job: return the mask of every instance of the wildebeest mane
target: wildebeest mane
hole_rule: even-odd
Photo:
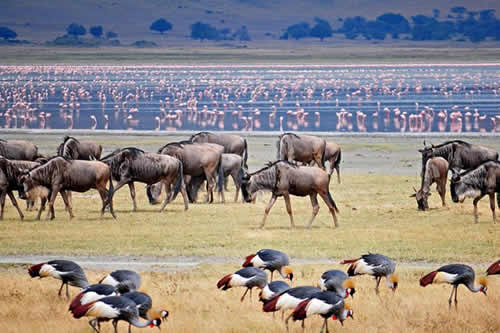
[[[299,135],[296,134],[291,132],[287,132],[282,134],[281,133],[280,138],[281,138],[285,136],[292,136],[298,138],[299,138]]]
[[[132,158],[136,158],[138,155],[146,153],[143,150],[135,147],[124,147],[126,148],[121,148],[117,149],[111,153],[105,156],[100,159],[102,161],[111,158],[115,156],[121,152],[126,150],[129,151]]]
[[[473,168],[466,170],[463,171],[458,174],[461,177],[467,175],[480,168],[484,166],[486,165],[484,164],[492,163],[496,164],[499,168],[500,166],[500,161],[494,160],[489,160],[485,162],[484,162],[475,168]]]
[[[455,143],[460,144],[467,146],[471,146],[471,144],[462,140],[449,140],[451,141],[447,141],[438,145],[433,145],[432,148],[439,148],[444,146],[447,145]]]
[[[201,131],[203,132],[199,132],[193,135],[189,138],[189,141],[192,141],[195,137],[204,135],[208,135],[212,133],[205,131]]]
[[[57,155],[66,157],[70,156],[70,157],[74,158],[74,153],[76,153],[77,147],[80,143],[76,138],[69,136],[65,136],[62,143],[58,146],[57,151]],[[67,154],[65,154],[65,147],[67,150]],[[73,143],[72,145],[70,141],[74,142]]]

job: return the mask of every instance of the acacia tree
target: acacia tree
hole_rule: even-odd
[[[12,39],[17,37],[17,33],[9,28],[7,27],[0,27],[0,37],[4,39],[5,40]]]
[[[94,26],[89,29],[90,34],[91,34],[96,38],[100,38],[103,34],[103,30],[102,26],[98,25],[100,26]]]
[[[75,37],[76,38],[78,38],[78,36],[82,36],[86,34],[86,30],[84,26],[76,23],[71,23],[73,24],[68,25],[66,29],[68,35],[71,35]]]
[[[160,34],[163,34],[164,32],[172,29],[172,24],[164,19],[165,18],[160,18],[153,22],[150,27],[150,30],[160,32]]]
[[[333,30],[328,22],[328,21],[322,19],[318,17],[315,18],[316,24],[313,28],[312,28],[310,33],[311,37],[315,37],[320,38],[321,42],[322,40],[323,42],[324,38],[331,37],[333,32]]]

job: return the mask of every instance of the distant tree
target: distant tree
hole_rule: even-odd
[[[315,37],[320,38],[321,42],[322,40],[323,42],[324,38],[331,37],[333,32],[333,30],[328,22],[328,21],[322,19],[318,17],[315,18],[316,23],[314,27],[312,28],[310,33],[311,37]]]
[[[387,32],[387,25],[380,21],[368,21],[366,24],[365,32],[364,30],[363,35],[366,39],[371,40],[369,39],[383,40],[385,39]]]
[[[399,34],[404,33],[410,33],[410,26],[408,21],[405,17],[400,14],[390,13],[386,13],[381,15],[376,18],[376,22],[379,22],[380,24],[371,23],[369,29],[374,31],[378,37],[381,37],[383,31],[385,34],[390,33],[394,39],[399,38]],[[376,38],[374,39],[380,39]]]
[[[284,34],[280,37],[283,39],[287,39],[292,38],[297,40],[303,38],[309,37],[311,32],[311,30],[309,24],[305,22],[303,22],[288,26]]]
[[[216,28],[208,24],[199,21],[191,25],[191,39],[208,40],[216,40],[220,39],[219,33]]]
[[[233,35],[233,37],[238,39],[241,41],[250,41],[251,39],[250,35],[246,26],[244,25],[243,24]]]
[[[412,16],[413,26],[411,31],[412,39],[417,41],[430,40],[446,40],[451,38],[456,31],[456,27],[453,21],[449,21],[441,22],[432,17],[430,17],[423,15]]]
[[[0,37],[4,39],[4,40],[13,39],[17,37],[17,33],[9,28],[7,27],[2,27],[4,26],[0,27]]]
[[[338,31],[338,32],[343,33],[347,39],[354,39],[358,37],[359,35],[365,33],[367,21],[364,17],[358,16],[354,17],[349,17],[343,20],[343,25]]]
[[[455,14],[456,14],[456,18],[460,20],[464,18],[463,14],[464,15],[466,12],[467,10],[468,9],[462,6],[458,6],[456,7],[452,7],[450,11]]]
[[[71,23],[73,24],[68,25],[66,29],[67,34],[75,37],[78,38],[78,36],[82,36],[86,34],[86,30],[84,26],[76,23]]]
[[[436,8],[434,8],[433,11],[433,17],[437,19],[439,18],[440,14],[440,10]]]
[[[94,36],[96,38],[100,38],[103,34],[103,30],[102,26],[98,25],[100,26],[94,26],[89,29],[90,34]]]
[[[108,31],[106,34],[106,38],[109,39],[113,39],[118,37],[118,34],[112,31]]]
[[[164,19],[165,18],[160,18],[153,22],[150,27],[150,30],[159,32],[162,34],[166,31],[171,30],[172,28],[172,24]]]

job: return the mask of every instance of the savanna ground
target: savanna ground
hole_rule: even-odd
[[[500,305],[500,278],[491,277],[488,296],[470,293],[460,286],[459,310],[447,311],[447,299],[451,290],[449,286],[429,286],[423,290],[418,284],[418,277],[442,264],[459,262],[471,264],[480,276],[489,264],[500,257],[500,224],[493,224],[487,198],[481,201],[479,224],[473,224],[472,203],[453,204],[447,192],[447,207],[442,208],[436,191],[430,198],[431,211],[417,212],[416,202],[408,197],[419,184],[420,159],[417,151],[422,145],[422,137],[382,136],[338,136],[328,139],[339,143],[343,148],[342,183],[338,184],[333,176],[329,187],[340,210],[339,219],[340,227],[335,229],[325,204],[320,201],[320,211],[310,231],[303,228],[311,213],[310,199],[293,197],[292,206],[297,228],[291,231],[283,200],[278,200],[267,221],[265,229],[257,229],[270,194],[265,194],[254,204],[232,203],[233,189],[226,196],[226,204],[194,204],[184,213],[181,197],[169,205],[164,213],[158,213],[159,206],[149,206],[143,184],[137,184],[139,212],[132,213],[128,189],[124,188],[117,193],[114,200],[118,218],[114,221],[109,214],[99,219],[100,200],[95,192],[73,195],[75,218],[70,221],[59,198],[56,202],[56,219],[52,221],[34,221],[35,212],[28,212],[25,221],[21,221],[7,199],[5,220],[0,223],[0,253],[5,261],[10,258],[35,255],[51,258],[62,256],[78,261],[78,257],[96,256],[109,264],[104,268],[87,270],[91,283],[112,269],[115,256],[154,257],[160,268],[162,260],[182,262],[184,256],[200,258],[203,264],[167,270],[145,267],[135,268],[131,258],[130,268],[143,271],[144,289],[153,296],[155,304],[164,306],[172,313],[165,329],[186,332],[200,331],[223,332],[283,332],[285,327],[280,320],[261,312],[254,292],[253,302],[240,303],[241,289],[223,292],[216,289],[216,282],[224,275],[237,270],[245,256],[261,248],[275,248],[287,252],[294,262],[296,280],[293,285],[315,284],[324,270],[339,267],[339,259],[356,257],[369,251],[386,254],[399,262],[400,287],[394,295],[385,287],[378,298],[373,291],[374,281],[367,277],[356,278],[358,292],[352,302],[356,319],[346,321],[343,331],[390,331],[499,332],[500,324],[497,311]],[[90,332],[85,320],[75,321],[67,312],[68,300],[56,296],[59,283],[54,280],[31,280],[26,273],[26,264],[0,264],[0,312],[5,320],[0,321],[0,332]],[[112,136],[96,135],[91,139],[103,144],[107,153],[120,146],[137,146],[150,151],[181,137],[141,136],[129,135]],[[275,157],[275,137],[249,137],[249,169],[254,170]],[[62,134],[34,134],[29,137],[37,143],[43,153],[53,153]],[[466,140],[500,150],[498,137],[474,137]],[[307,331],[318,331],[322,323],[320,317],[306,320]],[[26,134],[2,135],[5,139],[26,138]],[[449,138],[425,138],[435,144]],[[340,324],[331,322],[330,328],[338,328]],[[295,323],[294,330],[299,331],[301,326]]]

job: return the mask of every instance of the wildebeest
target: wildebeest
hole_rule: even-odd
[[[133,204],[133,211],[137,211],[137,206],[135,198],[135,189],[134,182],[141,182],[150,185],[158,182],[160,186],[168,187],[172,184],[175,184],[173,193],[166,198],[160,210],[160,213],[170,201],[174,199],[180,190],[183,196],[186,210],[188,209],[188,203],[183,178],[183,167],[181,162],[175,158],[159,154],[145,152],[136,148],[130,147],[117,150],[101,159],[101,161],[105,163],[110,167],[113,178],[118,182],[110,197],[123,186],[128,183]]]
[[[221,160],[222,158],[222,151],[214,145],[210,144],[205,144],[193,143],[189,141],[182,141],[169,143],[159,149],[158,153],[172,156],[182,161],[186,184],[186,187],[192,177],[204,177],[207,181],[207,202],[213,203],[213,191],[218,178],[219,184],[219,189],[222,189],[223,179],[223,173]],[[222,200],[224,200],[223,195],[222,191]]]
[[[431,194],[430,191],[430,187],[433,183],[437,183],[437,190],[441,198],[442,206],[445,207],[446,182],[447,178],[449,164],[444,158],[440,157],[435,157],[427,160],[425,170],[424,179],[420,189],[415,193],[410,197],[415,197],[418,205],[418,209],[424,211],[429,208],[428,203],[428,198]]]
[[[292,133],[283,133],[277,142],[277,160],[284,160],[302,162],[307,164],[313,161],[321,168],[325,169],[325,163],[326,141],[323,139],[317,137],[304,135],[299,135]]]
[[[341,151],[340,147],[337,143],[333,142],[326,142],[325,159],[325,161],[328,161],[330,165],[329,175],[331,176],[333,172],[333,170],[336,170],[338,182],[339,184],[341,183],[340,174]]]
[[[12,192],[12,191],[19,190],[19,181],[25,170],[26,171],[41,164],[37,162],[29,161],[9,160],[2,156],[0,156],[0,203],[1,209],[0,216],[0,220],[3,220],[5,200],[5,196],[8,195],[12,203],[17,210],[21,219],[24,219],[24,216]],[[40,199],[42,199],[42,204],[38,215],[38,219],[45,205],[47,197],[46,195]]]
[[[312,216],[307,225],[309,229],[319,210],[317,198],[317,194],[319,194],[328,207],[332,216],[336,228],[338,226],[336,214],[335,213],[338,209],[329,191],[329,176],[325,171],[317,167],[301,166],[291,162],[285,161],[276,161],[257,171],[251,174],[245,173],[242,178],[242,193],[246,202],[251,202],[255,194],[260,190],[267,190],[272,192],[272,197],[265,210],[265,214],[260,227],[263,228],[268,215],[278,196],[284,197],[292,228],[295,227],[292,212],[290,200],[290,195],[303,196],[309,195],[313,207]]]
[[[468,197],[474,198],[473,199],[475,224],[478,222],[477,204],[485,195],[489,195],[490,201],[490,208],[492,212],[493,222],[496,223],[495,206],[495,191],[497,194],[497,203],[500,209],[500,162],[496,161],[489,161],[480,165],[474,169],[468,170],[461,173],[454,172],[451,181],[450,190],[453,202],[463,202]]]
[[[243,138],[237,135],[233,135],[221,133],[201,132],[195,134],[190,137],[190,141],[196,143],[213,143],[218,144],[224,147],[223,153],[230,154],[228,153],[236,154],[242,157],[244,162],[244,167],[247,168],[248,148],[246,139]]]
[[[223,153],[221,159],[222,167],[224,178],[231,176],[236,189],[234,200],[234,202],[237,202],[241,185],[241,171],[244,167],[243,165],[244,161],[242,157],[236,154],[229,154]],[[191,179],[190,186],[190,191],[189,196],[195,200],[198,192],[202,184],[205,180],[205,176],[201,177],[196,177]],[[154,197],[157,198],[161,193],[155,193]],[[219,191],[222,189],[218,189]]]
[[[47,218],[55,219],[53,207],[57,194],[60,192],[71,219],[73,217],[72,206],[67,197],[67,191],[81,192],[85,192],[91,189],[97,189],[100,195],[102,203],[101,216],[103,215],[108,203],[108,197],[113,191],[113,186],[110,169],[107,165],[99,161],[68,160],[62,157],[58,156],[50,159],[44,164],[30,170],[20,177],[19,185],[19,194],[22,199],[34,199],[33,194],[40,187],[48,188],[50,193],[49,206],[50,211]],[[109,200],[110,212],[115,219],[112,200]],[[105,186],[109,180],[109,193]]]
[[[90,141],[77,140],[76,138],[69,136],[65,136],[62,143],[58,146],[57,151],[57,155],[63,157],[67,159],[82,160],[99,160],[101,156],[102,150],[102,146],[94,142]]]
[[[429,147],[425,146],[425,140],[424,143],[424,149],[418,150],[422,155],[422,170],[421,174],[422,178],[422,185],[426,164],[428,159],[439,156],[448,161],[449,165],[449,169],[461,169],[466,170],[475,168],[480,165],[480,164],[490,160],[498,160],[498,153],[492,149],[486,147],[475,145],[459,140],[454,140],[452,141],[448,141],[435,146],[433,145]]]
[[[0,139],[0,155],[10,160],[20,160],[33,161],[42,156],[38,152],[38,147],[32,143],[27,141],[19,140],[6,140]]]

